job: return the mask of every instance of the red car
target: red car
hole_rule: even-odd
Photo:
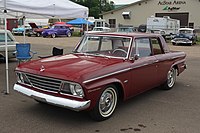
[[[176,77],[186,69],[185,59],[186,55],[184,52],[170,51],[162,36],[154,34],[132,33],[92,33],[90,34],[86,34],[74,50],[73,53],[60,56],[56,56],[48,58],[36,60],[19,65],[16,69],[17,78],[17,82],[14,86],[14,90],[24,94],[34,99],[39,102],[52,104],[74,110],[78,111],[85,110],[89,111],[92,118],[99,121],[107,119],[112,115],[116,108],[117,103],[121,100],[126,100],[132,97],[160,85],[162,89],[169,90],[175,85]]]
[[[48,28],[43,28],[42,26],[38,26],[34,23],[29,23],[30,27],[31,25],[32,30],[27,33],[27,34],[29,37],[33,35],[39,37],[41,36],[43,31]]]

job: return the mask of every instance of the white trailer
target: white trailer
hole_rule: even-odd
[[[147,18],[147,31],[151,31],[152,32],[161,34],[165,36],[174,35],[178,33],[178,29],[180,28],[180,20],[175,19],[171,19],[169,16],[166,16],[162,17],[151,17]]]

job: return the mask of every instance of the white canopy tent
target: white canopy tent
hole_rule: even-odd
[[[0,0],[0,9],[4,14],[5,26],[5,43],[6,49],[5,47],[6,59],[6,94],[10,93],[9,92],[9,87],[8,68],[8,57],[7,38],[7,29],[6,31],[7,25],[7,13],[12,16],[14,16],[17,18],[26,16],[24,17],[29,18],[87,18],[88,16],[88,8],[77,4],[72,2],[68,0]]]
[[[18,15],[17,17],[21,16],[26,16],[26,18],[50,18],[54,17],[57,18],[86,18],[88,15],[88,8],[77,4],[70,1],[69,0],[0,0],[0,9],[3,10],[4,10],[6,6],[6,10],[7,9],[9,14],[12,14],[13,11],[16,16],[16,14]],[[6,4],[4,4],[4,1],[5,1]],[[16,13],[17,11],[18,13],[18,14]]]

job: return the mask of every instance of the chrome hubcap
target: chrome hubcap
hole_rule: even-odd
[[[114,89],[110,87],[106,89],[101,96],[99,104],[99,109],[100,113],[103,117],[107,117],[111,115],[114,110],[116,106],[117,100],[117,95]]]
[[[168,73],[168,85],[170,88],[174,85],[176,78],[176,71],[173,67]]]

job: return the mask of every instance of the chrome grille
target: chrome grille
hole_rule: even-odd
[[[47,77],[40,76],[29,74],[25,74],[28,79],[33,87],[35,87],[43,90],[52,91],[58,92],[60,88],[61,84],[62,81],[60,80]]]
[[[173,40],[178,41],[185,41],[189,39],[185,38],[176,38]]]

